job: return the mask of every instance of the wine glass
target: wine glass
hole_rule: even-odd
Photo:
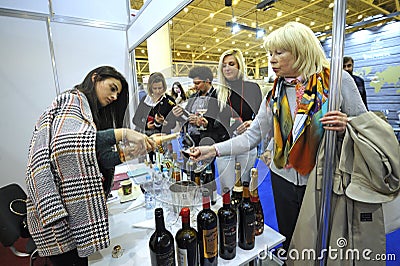
[[[191,160],[189,154],[194,147],[195,147],[195,143],[193,139],[190,136],[187,132],[180,136],[181,140],[181,141],[178,142],[181,143],[181,152],[184,157],[188,160]],[[198,161],[196,162],[196,166],[194,170],[195,173],[199,173],[201,172],[212,162],[213,158],[212,158],[202,161]]]
[[[207,112],[207,108],[208,102],[206,97],[204,96],[200,96],[198,100],[197,112],[201,118],[203,118],[205,113]],[[206,130],[206,128],[202,125],[197,129],[202,130]]]

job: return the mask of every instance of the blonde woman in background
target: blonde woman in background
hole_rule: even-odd
[[[218,103],[220,111],[218,121],[223,125],[221,134],[218,142],[227,140],[243,133],[249,128],[252,121],[258,112],[260,104],[262,100],[262,94],[259,86],[257,83],[246,80],[246,67],[244,58],[240,49],[232,49],[224,52],[220,57],[217,75],[219,82],[217,92]],[[253,167],[257,157],[257,147],[236,155],[220,157],[216,159],[221,187],[225,187],[233,188],[235,181],[235,163],[240,161],[242,172],[242,181],[250,181],[250,169]]]

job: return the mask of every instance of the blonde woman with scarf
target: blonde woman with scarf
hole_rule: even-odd
[[[269,53],[271,66],[277,76],[270,97],[263,100],[258,113],[248,129],[241,135],[234,139],[208,146],[197,147],[192,154],[193,159],[202,160],[208,157],[239,154],[254,148],[268,132],[273,131],[274,142],[273,157],[271,164],[271,175],[274,198],[279,230],[287,238],[282,247],[287,251],[290,243],[302,202],[308,177],[315,164],[318,150],[323,135],[326,130],[333,130],[338,132],[338,137],[343,137],[346,131],[347,116],[357,116],[367,111],[352,77],[347,72],[343,71],[342,76],[342,89],[340,97],[340,110],[327,112],[329,89],[329,63],[320,43],[310,28],[300,23],[290,22],[268,35],[264,45]]]

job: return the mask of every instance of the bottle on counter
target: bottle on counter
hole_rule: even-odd
[[[177,153],[174,152],[172,155],[173,161],[173,166],[172,170],[171,177],[174,183],[175,182],[179,182],[181,179],[181,168],[180,164],[177,159]]]
[[[145,199],[145,208],[149,210],[149,209],[153,209],[154,205],[155,207],[154,197],[154,193],[152,176],[149,173],[148,175],[147,173],[145,182],[142,185],[144,195]]]
[[[156,230],[151,236],[149,242],[150,253],[151,263],[152,266],[167,266],[176,265],[175,260],[174,239],[171,233],[165,227],[164,217],[162,208],[156,208],[154,213],[155,215],[155,226]]]
[[[196,173],[194,172],[195,168],[196,168],[195,163],[194,161],[189,159],[187,162],[186,166],[187,172],[188,177],[187,175],[187,177],[188,181],[192,181],[195,182],[195,177]]]
[[[190,209],[186,207],[181,209],[180,216],[182,216],[182,228],[177,231],[175,239],[177,244],[177,260],[179,266],[198,266],[198,253],[197,232],[194,228],[190,227]]]
[[[218,265],[218,233],[217,216],[214,211],[210,210],[210,201],[209,190],[203,187],[202,192],[202,197],[203,209],[198,213],[197,218],[198,241],[199,249],[199,257],[200,265],[205,266]]]
[[[264,216],[262,207],[258,192],[258,171],[256,168],[252,168],[251,171],[251,178],[249,190],[250,190],[250,200],[254,207],[255,211],[256,218],[255,225],[255,235],[257,236],[262,234],[264,230]]]
[[[239,162],[236,162],[235,167],[235,184],[232,191],[231,202],[231,207],[237,211],[238,206],[242,200],[243,188],[241,181],[241,166]]]
[[[255,211],[254,207],[250,200],[249,186],[249,182],[245,181],[247,182],[243,182],[243,195],[242,200],[238,207],[239,215],[239,225],[238,229],[239,237],[239,247],[245,250],[249,250],[254,248],[255,242],[255,219],[256,221]]]
[[[161,196],[162,190],[162,184],[163,179],[162,174],[158,166],[154,166],[153,177],[152,175],[153,182],[153,186],[154,194],[155,198],[159,198]]]
[[[229,188],[225,187],[223,190],[223,206],[218,210],[218,214],[219,228],[218,227],[219,235],[219,256],[225,260],[229,260],[233,259],[236,255],[237,230],[237,214],[235,210],[231,207],[230,192]]]
[[[207,188],[210,193],[211,204],[214,205],[216,204],[217,196],[217,188],[214,174],[213,173],[211,167],[211,165],[208,165],[205,171],[203,185]]]

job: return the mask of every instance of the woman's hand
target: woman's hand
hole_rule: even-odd
[[[345,132],[348,119],[346,114],[339,111],[328,111],[320,120],[325,130],[331,130],[336,131],[339,133],[343,133]]]
[[[218,154],[216,154],[216,149],[213,147],[215,146],[201,146],[197,147],[191,148],[189,154],[191,159],[195,160],[196,161],[205,160],[205,159],[214,157]]]
[[[153,150],[156,148],[156,144],[154,141],[144,134],[143,134],[131,129],[125,129],[125,134],[124,132],[123,140],[124,142],[128,142],[131,146],[133,146],[132,152],[136,153],[134,154],[142,155],[147,153],[147,151]]]
[[[173,113],[175,117],[179,117],[182,116],[183,112],[183,108],[180,106],[177,105],[172,108],[172,113]]]
[[[163,116],[160,114],[156,114],[155,116],[155,120],[158,124],[162,125],[163,124],[165,119],[164,116]]]
[[[248,128],[250,127],[252,120],[249,120],[244,122],[239,126],[238,126],[236,130],[239,135],[245,132],[247,129]]]

